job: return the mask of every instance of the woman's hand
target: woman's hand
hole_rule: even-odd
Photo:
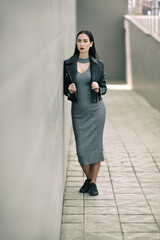
[[[92,82],[91,86],[93,90],[97,93],[99,92],[99,84],[96,82]]]
[[[69,92],[72,94],[77,91],[76,87],[74,83],[71,83],[68,88]]]

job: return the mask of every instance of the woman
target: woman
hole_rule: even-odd
[[[101,95],[106,93],[107,89],[106,85],[103,62],[97,59],[94,39],[92,33],[89,31],[83,30],[77,34],[76,41],[75,51],[73,56],[67,60],[64,61],[64,94],[69,97],[67,99],[72,101],[72,106],[71,111],[73,128],[75,137],[78,160],[87,178],[84,183],[78,192],[84,193],[89,192],[90,196],[95,196],[99,194],[96,184],[96,180],[100,166],[100,162],[104,160],[103,151],[103,133],[105,118],[106,113],[104,104]]]

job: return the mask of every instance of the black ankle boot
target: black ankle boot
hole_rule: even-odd
[[[87,193],[89,190],[90,186],[90,182],[91,180],[90,179],[86,179],[83,185],[80,189],[79,192],[82,193]]]

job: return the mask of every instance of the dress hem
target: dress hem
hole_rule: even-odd
[[[97,161],[92,162],[83,164],[79,161],[77,161],[81,164],[79,165],[86,166],[84,165],[89,165],[101,162],[105,160],[104,158],[103,160]]]

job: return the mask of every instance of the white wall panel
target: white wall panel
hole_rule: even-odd
[[[126,35],[127,39],[126,46],[129,46],[129,49],[126,48],[126,52],[130,51],[130,53],[126,60],[127,64],[129,63],[128,74],[130,76],[130,80],[132,80],[132,85],[133,89],[143,96],[156,108],[160,111],[160,93],[159,95],[160,84],[160,41],[152,36],[151,34],[148,34],[137,26],[135,23],[127,19],[127,16],[124,21],[125,21],[125,26],[127,26],[126,31]]]
[[[0,181],[1,202],[0,206],[1,218],[1,222],[0,239],[5,240],[45,240],[58,240],[61,223],[61,215],[65,175],[66,163],[71,126],[70,109],[70,103],[63,97],[63,60],[67,58],[73,53],[75,40],[76,28],[76,1],[72,0],[43,0],[21,1],[1,0],[1,28],[2,32],[0,46],[1,55],[0,72],[0,157],[1,164],[0,173],[1,178]]]

